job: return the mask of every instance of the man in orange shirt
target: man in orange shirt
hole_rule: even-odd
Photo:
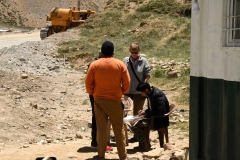
[[[89,95],[89,97],[92,109],[92,128],[91,135],[92,139],[91,144],[91,148],[97,148],[98,146],[96,138],[97,138],[97,128],[95,115],[94,110],[94,97],[91,95]],[[88,66],[88,68],[90,67],[91,63],[97,60],[102,57],[102,56],[101,52],[100,52],[98,57],[94,58],[90,63]],[[107,145],[106,147],[106,151],[112,151],[113,147],[112,149],[112,146],[109,146]],[[110,129],[108,126],[108,131],[110,131]]]
[[[120,160],[123,160],[127,158],[127,152],[125,146],[125,142],[126,138],[124,133],[123,112],[121,101],[122,95],[127,93],[129,89],[130,85],[130,77],[127,69],[125,64],[120,60],[113,58],[114,51],[114,47],[113,43],[109,41],[105,41],[102,45],[101,50],[103,57],[100,59],[92,63],[88,70],[85,81],[86,91],[87,89],[88,94],[93,95],[94,99],[94,107],[97,125],[98,156],[95,156],[94,159],[105,159],[105,152],[107,144],[107,128],[108,118],[110,119],[113,129],[115,136],[116,144]]]

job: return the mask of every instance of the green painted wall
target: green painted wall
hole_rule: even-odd
[[[190,134],[189,138],[190,140],[189,148],[190,146],[190,160],[240,160],[240,82],[227,81],[220,79],[210,79],[202,77],[197,77],[191,76],[190,79]]]

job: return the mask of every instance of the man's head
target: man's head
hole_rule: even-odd
[[[136,88],[137,91],[141,92],[142,97],[143,96],[148,96],[146,94],[151,91],[151,88],[149,83],[145,82],[140,82]]]
[[[101,50],[101,54],[102,52],[103,56],[108,57],[112,57],[114,53],[114,47],[113,43],[109,41],[105,41],[102,45]]]

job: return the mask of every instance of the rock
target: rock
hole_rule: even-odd
[[[178,122],[175,120],[169,120],[170,123],[176,124]]]
[[[174,87],[168,90],[172,91],[177,89],[178,88]]]
[[[19,99],[23,96],[20,95],[18,95],[13,98],[15,99]]]
[[[51,143],[52,141],[52,139],[46,139],[47,144],[48,143]]]
[[[92,122],[90,121],[88,121],[88,127],[91,128],[92,128]]]
[[[170,156],[168,155],[162,155],[157,159],[160,160],[170,160]]]
[[[160,67],[162,68],[160,69],[166,69],[170,67],[166,65],[164,65]]]
[[[183,150],[176,150],[173,154],[173,156],[177,157],[179,160],[184,160],[185,155],[185,151]]]
[[[128,158],[126,159],[131,160],[139,160],[139,158],[135,156],[128,156]]]
[[[30,103],[30,106],[36,109],[38,108],[37,104]]]
[[[29,145],[23,145],[23,148],[29,148]]]
[[[155,158],[155,159],[159,157],[160,157],[161,153],[164,149],[162,148],[157,148],[152,150],[151,150],[147,152],[144,152],[143,154],[143,158]]]
[[[81,129],[82,131],[86,131],[85,127],[81,127]]]
[[[37,143],[40,144],[42,145],[48,143],[44,140],[41,140]]]
[[[167,73],[168,77],[173,78],[177,78],[179,76],[179,72],[177,71],[171,71]]]
[[[143,160],[142,154],[138,152],[132,155],[128,154],[128,156],[127,160]]]
[[[170,143],[164,143],[163,148],[164,146],[164,150],[171,150],[172,148]]]
[[[26,61],[26,59],[24,58],[19,58],[20,61]]]
[[[153,139],[152,142],[157,143],[160,141],[157,139]]]
[[[76,138],[83,139],[82,133],[79,131],[76,133]]]
[[[92,108],[88,108],[87,111],[88,112],[92,111]]]
[[[28,75],[26,74],[21,74],[21,78],[24,79],[28,78]]]

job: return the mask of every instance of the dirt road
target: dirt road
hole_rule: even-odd
[[[19,45],[25,42],[30,41],[38,41],[42,40],[40,38],[40,31],[38,30],[36,30],[31,32],[25,33],[16,33],[10,34],[6,32],[5,34],[0,35],[0,49],[4,48],[5,47],[9,47],[13,45]]]

